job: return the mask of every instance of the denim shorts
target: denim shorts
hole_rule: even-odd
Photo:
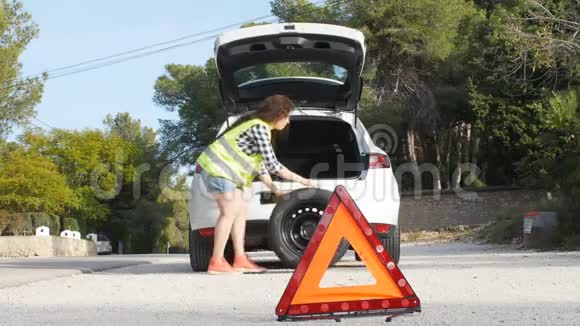
[[[201,176],[207,189],[211,193],[220,193],[231,192],[235,190],[236,188],[240,188],[235,183],[230,180],[221,177],[213,176],[209,175],[205,170],[206,169],[201,169]]]

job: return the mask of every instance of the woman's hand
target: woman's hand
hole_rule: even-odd
[[[288,190],[280,190],[276,188],[277,189],[273,189],[272,192],[276,197],[282,197],[289,194],[292,191]]]
[[[287,180],[300,183],[308,187],[318,187],[318,186],[317,182],[311,179],[304,178],[301,176],[291,171],[285,167],[284,167],[279,171],[278,170],[277,174],[284,179]]]
[[[259,177],[264,184],[269,188],[272,193],[273,194],[278,197],[281,197],[290,193],[290,191],[288,190],[282,190],[278,189],[274,183],[273,183],[270,175],[268,174],[264,174],[259,176]]]
[[[318,183],[314,180],[310,179],[306,179],[301,183],[304,185],[308,187],[318,188],[319,187]]]

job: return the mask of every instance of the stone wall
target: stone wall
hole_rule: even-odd
[[[494,221],[497,217],[520,210],[531,210],[533,205],[546,200],[547,192],[505,187],[490,187],[460,191],[442,191],[438,194],[431,192],[423,192],[419,194],[411,193],[402,193],[399,220],[402,232],[409,231],[430,230],[457,225],[476,225]]]
[[[96,244],[92,241],[81,239],[76,239],[53,236],[0,236],[0,257],[17,257],[40,256],[92,256],[97,255],[97,251]]]

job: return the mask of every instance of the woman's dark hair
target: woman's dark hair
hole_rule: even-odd
[[[268,97],[263,100],[257,110],[249,114],[247,114],[241,117],[233,124],[223,132],[220,136],[244,122],[245,122],[254,118],[259,118],[265,122],[270,123],[288,116],[294,108],[294,105],[292,101],[288,96],[276,94]]]

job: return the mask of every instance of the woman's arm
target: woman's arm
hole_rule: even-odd
[[[277,196],[281,196],[285,194],[286,192],[279,190],[273,182],[270,175],[266,173],[267,174],[261,174],[259,175],[259,179],[270,189],[273,194]]]
[[[316,187],[318,186],[314,180],[306,179],[294,173],[287,169],[288,168],[283,167],[277,174],[284,178],[284,179],[301,183],[306,186],[312,187]],[[281,196],[289,192],[287,191],[283,191],[277,188],[273,182],[269,173],[260,173],[259,178],[276,196]]]
[[[306,186],[316,187],[317,185],[315,181],[310,179],[303,178],[303,177],[293,172],[286,168],[286,167],[282,166],[282,168],[275,173],[285,180],[286,180],[300,183]]]
[[[289,190],[282,190],[278,189],[272,180],[272,177],[267,173],[258,175],[259,178],[274,195],[281,197],[289,193]],[[281,173],[287,173],[291,179],[285,179],[288,180],[299,182],[306,186],[311,187],[319,187],[314,180],[305,179],[291,171],[283,167],[284,172]],[[299,177],[303,180],[298,181]]]
[[[264,161],[260,169],[260,178],[271,190],[273,185],[270,174],[275,174],[286,180],[300,183],[306,186],[317,187],[316,182],[310,179],[307,179],[289,170],[277,160],[275,153],[271,145],[271,141],[269,135],[269,131],[263,125],[257,125],[251,129],[253,137],[256,141],[260,152]],[[269,175],[263,179],[261,177],[266,174]]]

